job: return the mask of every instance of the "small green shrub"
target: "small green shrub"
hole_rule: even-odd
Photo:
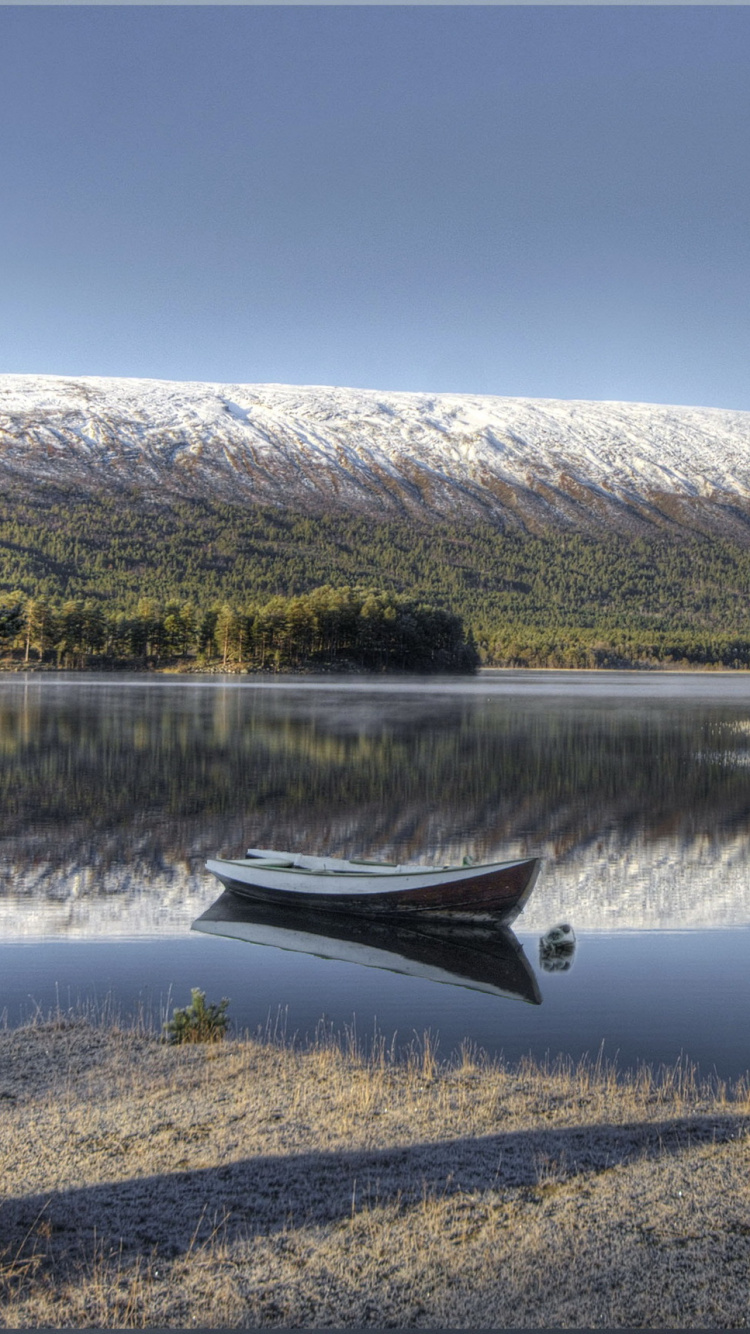
[[[183,1009],[175,1009],[171,1020],[164,1024],[165,1040],[171,1044],[194,1043],[211,1043],[223,1041],[230,1022],[226,1013],[230,1001],[224,997],[219,1003],[206,1004],[205,992],[193,987],[191,991],[191,1004]]]

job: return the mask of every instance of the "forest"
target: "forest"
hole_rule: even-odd
[[[206,500],[159,501],[136,494],[85,496],[48,489],[0,496],[0,654],[70,664],[96,659],[162,662],[175,658],[270,669],[347,659],[356,667],[429,670],[455,651],[446,647],[451,636],[488,665],[596,667],[680,665],[750,667],[750,548],[714,537],[654,535],[649,537],[594,536],[570,531],[522,532],[487,523],[315,515]],[[425,650],[422,633],[394,631],[394,623],[411,625],[416,617],[434,636],[434,655]],[[341,599],[341,627],[329,635],[331,609]],[[327,622],[317,610],[328,599]]]
[[[343,669],[372,671],[473,672],[478,664],[478,653],[459,616],[394,593],[325,586],[292,598],[275,597],[262,604],[240,608],[228,604],[201,609],[189,602],[160,604],[143,597],[132,612],[111,608],[93,599],[75,599],[56,604],[45,596],[28,598],[14,592],[0,606],[0,649],[10,663],[50,663],[62,668],[184,665],[220,665],[222,670],[273,671]]]

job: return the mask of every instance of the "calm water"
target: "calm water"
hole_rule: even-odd
[[[36,1008],[111,997],[126,1012],[141,1002],[155,1012],[187,1001],[194,985],[214,999],[227,995],[235,1024],[311,1035],[319,1023],[408,1042],[429,1029],[446,1055],[465,1038],[504,1055],[604,1052],[624,1063],[673,1061],[682,1054],[729,1077],[750,1068],[750,676],[497,672],[468,681],[296,680],[41,676],[0,678],[0,1004],[12,1024]],[[540,854],[545,865],[528,907],[513,926],[517,944],[499,945],[491,960],[504,995],[477,990],[476,950],[470,940],[458,972],[425,975],[425,943],[379,938],[363,967],[361,943],[273,936],[259,945],[257,923],[214,906],[222,887],[202,869],[206,855],[240,855],[249,844],[423,862]],[[551,971],[540,962],[539,936],[560,920],[574,925],[578,944],[570,967]],[[208,910],[211,932],[190,928]]]

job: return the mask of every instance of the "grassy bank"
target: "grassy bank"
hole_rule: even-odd
[[[73,1326],[531,1327],[746,1326],[750,1242],[749,1091],[703,1086],[683,1067],[656,1078],[646,1071],[618,1080],[609,1068],[502,1067],[464,1055],[443,1065],[423,1043],[405,1065],[389,1061],[385,1052],[367,1059],[330,1041],[305,1052],[244,1038],[213,1046],[167,1047],[148,1033],[61,1020],[0,1033],[1,1319],[6,1327]]]

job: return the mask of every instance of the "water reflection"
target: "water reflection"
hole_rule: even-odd
[[[357,918],[240,902],[227,890],[192,925],[193,930],[275,948],[407,975],[430,981],[464,987],[498,997],[513,998],[540,1005],[541,998],[534,973],[512,931],[499,920],[473,924],[396,924],[382,920]]]
[[[572,965],[576,946],[575,932],[569,923],[560,923],[549,929],[539,940],[539,965],[543,972],[557,972],[568,971]]]
[[[144,992],[184,1004],[193,986],[231,997],[233,1023],[253,1029],[278,1007],[289,1008],[290,1031],[312,1032],[324,1013],[336,1025],[377,1020],[383,1033],[438,1031],[447,1051],[466,1037],[513,1059],[526,1052],[619,1053],[623,1062],[674,1060],[683,1052],[728,1075],[746,1070],[750,979],[747,967],[750,896],[750,676],[650,676],[643,674],[506,673],[469,682],[168,681],[134,678],[0,678],[0,1008],[13,1022],[35,1004],[57,1004],[57,995],[115,996],[126,1010]],[[466,853],[483,862],[541,855],[543,871],[514,929],[527,948],[523,956],[507,938],[445,940],[341,939],[326,927],[324,950],[379,952],[389,971],[295,950],[254,949],[216,932],[295,930],[289,925],[210,921],[217,883],[203,868],[209,855],[237,856],[251,845],[398,861],[459,862]],[[579,940],[573,968],[548,971],[538,940],[556,923],[573,923]],[[537,1000],[533,972],[540,978],[545,1004],[498,1004],[498,991]],[[321,924],[297,932],[308,950]],[[452,985],[432,985],[438,974],[452,977]]]
[[[651,678],[630,674],[618,692],[616,676],[532,673],[458,684],[312,681],[234,684],[43,678],[0,681],[0,928],[18,933],[180,931],[204,908],[212,889],[202,869],[207,855],[239,856],[247,845],[284,846],[319,854],[446,862],[542,855],[546,866],[523,922],[536,930],[571,915],[582,929],[733,924],[750,920],[747,870],[750,848],[750,686],[745,678]]]

